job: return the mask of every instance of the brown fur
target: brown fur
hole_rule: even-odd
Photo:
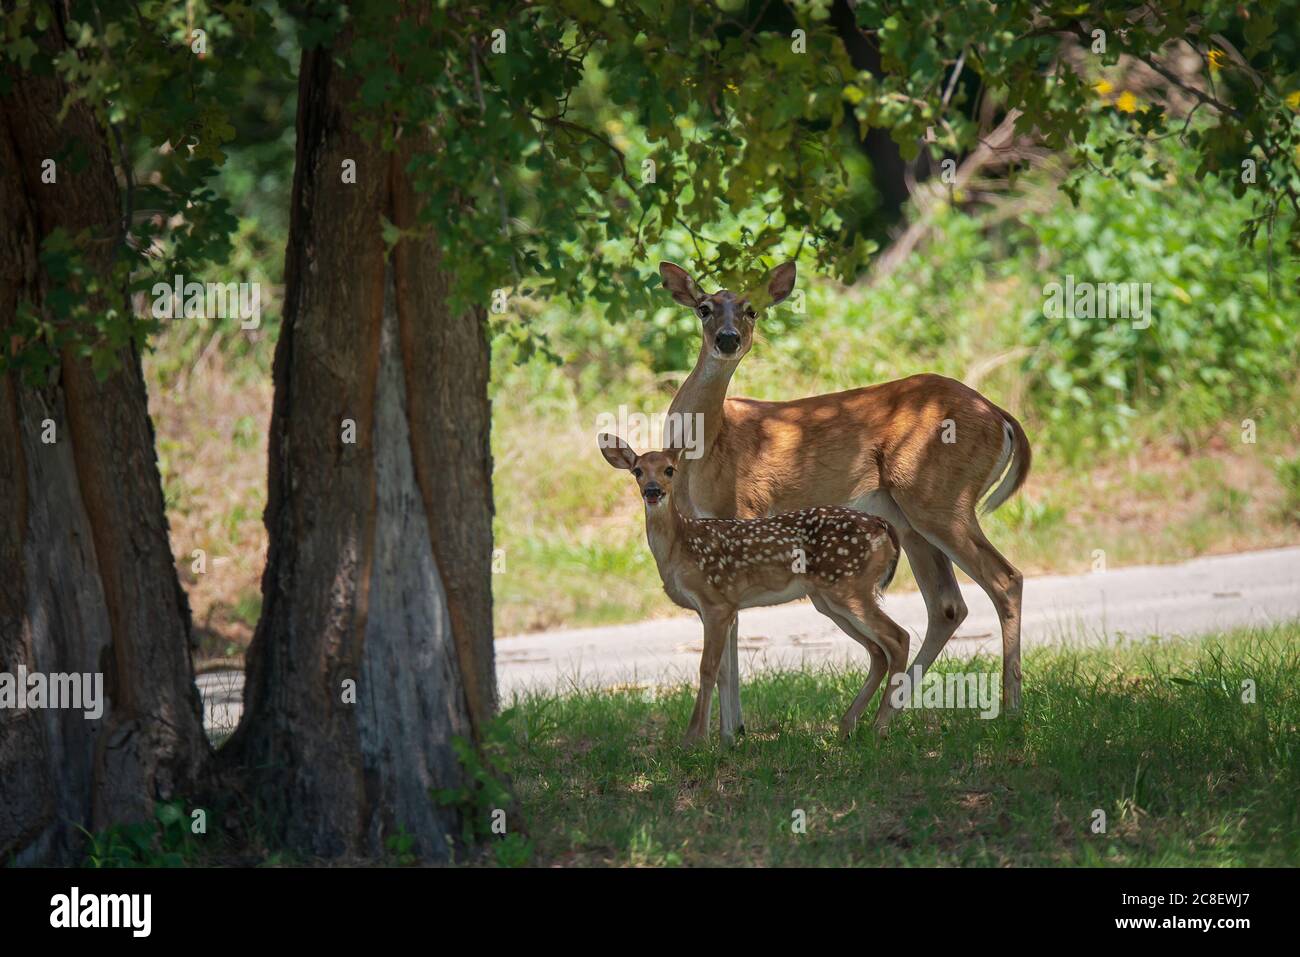
[[[809,508],[761,520],[693,519],[682,516],[672,500],[680,452],[675,450],[637,454],[613,436],[601,436],[600,447],[612,466],[633,471],[646,504],[647,537],[667,594],[679,605],[697,611],[705,628],[698,697],[687,734],[688,743],[706,736],[713,688],[729,633],[741,608],[774,605],[804,596],[870,653],[873,664],[865,686],[841,721],[841,732],[848,735],[882,679],[899,672],[906,662],[909,638],[878,606],[878,593],[892,577],[899,553],[897,536],[885,521],[857,510],[831,507]],[[885,695],[875,725],[883,733],[893,710]]]
[[[681,268],[665,262],[660,270],[675,301],[694,306],[701,317],[703,338],[698,362],[672,401],[670,415],[704,414],[701,456],[682,459],[677,504],[687,515],[752,518],[818,505],[850,505],[880,515],[895,526],[927,605],[930,623],[916,663],[928,667],[967,615],[953,571],[954,561],[990,594],[999,615],[1003,634],[1003,704],[1010,711],[1019,707],[1020,679],[1019,647],[1021,575],[985,538],[977,520],[978,501],[988,495],[987,508],[995,508],[1023,486],[1031,464],[1031,449],[1022,427],[1011,415],[974,390],[951,378],[926,373],[854,390],[782,402],[725,397],[735,367],[752,345],[755,320],[748,316],[750,296],[721,291],[706,296]],[[781,302],[793,286],[793,265],[774,269],[768,291],[771,303]],[[717,335],[726,327],[741,337],[734,350],[720,350]],[[730,646],[721,683],[739,679],[725,673],[736,664]],[[738,689],[732,719],[739,724]],[[1004,469],[1003,485],[988,494]],[[1010,438],[1011,455],[1003,458]]]
[[[960,382],[937,375],[925,374],[865,388],[784,402],[726,398],[718,432],[710,446],[708,415],[705,411],[706,454],[698,461],[685,460],[692,505],[703,514],[749,518],[815,505],[838,505],[863,497],[878,489],[918,503],[946,502],[958,494],[972,507],[987,486],[1003,447],[1003,422],[1015,422],[1006,413]],[[943,443],[944,419],[951,419],[957,442]],[[685,385],[669,411],[678,412],[679,399],[685,404]],[[1017,488],[1023,482],[1028,468],[1018,470]]]

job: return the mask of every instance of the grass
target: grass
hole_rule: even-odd
[[[838,719],[865,677],[858,672],[776,673],[753,678],[745,688],[747,734],[734,749],[723,749],[714,737],[709,747],[686,751],[679,746],[694,695],[689,687],[528,697],[516,702],[514,780],[538,864],[592,866],[697,865],[1006,866],[1010,865],[1295,866],[1300,857],[1300,621],[1269,629],[1237,632],[1199,641],[1146,640],[1082,649],[1039,649],[1026,654],[1023,717],[982,720],[970,711],[905,711],[882,741],[863,726],[847,744],[835,736]],[[942,662],[942,670],[995,671],[996,661]],[[1105,814],[1105,833],[1093,833],[1099,810]],[[1243,701],[1247,682],[1253,682],[1254,701]]]

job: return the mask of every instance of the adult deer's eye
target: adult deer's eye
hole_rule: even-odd
[[[746,318],[752,320],[756,318],[756,314],[755,310],[751,307],[746,307],[744,314]]]
[[[670,478],[674,475],[675,469],[671,466],[666,468],[665,473],[666,477]]]
[[[633,476],[639,478],[642,474],[642,470],[639,468],[634,468],[632,471]]]
[[[711,307],[707,304],[701,304],[697,309],[698,315],[702,318],[708,318],[711,313]]]

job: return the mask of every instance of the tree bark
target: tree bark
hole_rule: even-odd
[[[405,233],[417,227],[417,204],[404,169],[415,148],[429,149],[409,135],[389,151],[363,138],[352,123],[358,80],[334,60],[348,40],[338,48],[307,51],[300,68],[297,154],[286,270],[285,314],[276,350],[266,523],[270,539],[261,620],[248,653],[244,720],[224,752],[238,766],[257,769],[252,788],[289,845],[306,853],[331,857],[382,854],[386,837],[404,830],[426,861],[449,858],[460,812],[437,805],[430,789],[457,786],[463,773],[450,746],[453,736],[471,737],[496,708],[490,592],[492,506],[486,325],[482,310],[452,313],[445,302],[450,278],[441,270],[433,237]],[[383,220],[405,231],[386,255]],[[356,183],[343,182],[344,160],[355,160]],[[355,681],[355,704],[345,699]]]
[[[95,831],[117,823],[151,819],[154,802],[182,795],[196,780],[209,753],[191,668],[189,607],[174,566],[139,354],[132,346],[120,349],[121,370],[99,383],[86,360],[66,352],[51,382],[32,387],[11,372],[0,379],[0,673],[102,673],[106,704],[100,720],[87,719],[81,710],[0,710],[0,859],[24,863],[76,862],[82,843],[74,824]],[[41,240],[58,227],[73,235],[91,229],[85,262],[106,280],[120,236],[119,194],[103,131],[83,103],[74,106],[61,124],[56,120],[67,89],[57,78],[22,74],[10,67],[11,90],[0,101],[0,334],[7,338],[22,300],[43,310],[53,282],[38,262]],[[41,182],[42,160],[57,157],[74,138],[82,143],[89,161],[80,171],[60,162],[55,183]],[[125,289],[117,305],[130,308]]]

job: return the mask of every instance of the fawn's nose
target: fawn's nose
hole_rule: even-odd
[[[733,354],[738,350],[740,343],[740,336],[737,332],[723,331],[717,334],[715,338],[716,345],[721,352],[725,354]]]

